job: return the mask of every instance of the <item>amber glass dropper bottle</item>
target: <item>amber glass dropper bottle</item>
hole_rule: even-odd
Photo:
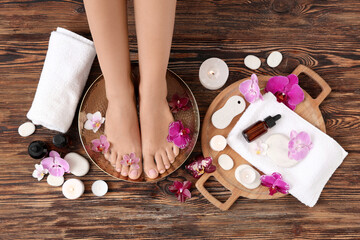
[[[280,119],[282,115],[278,114],[273,117],[269,116],[264,119],[263,121],[259,121],[250,126],[242,132],[242,134],[246,140],[247,142],[251,142],[267,132],[269,128],[271,128],[276,125],[276,121]]]

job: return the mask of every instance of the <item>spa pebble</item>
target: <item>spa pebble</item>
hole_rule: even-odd
[[[259,172],[257,171],[249,165],[247,164],[241,164],[235,171],[235,176],[236,180],[240,183],[245,187],[249,189],[254,189],[258,187],[261,183],[260,176]]]
[[[19,135],[23,137],[26,137],[32,135],[35,131],[35,125],[31,122],[27,122],[23,123],[23,124],[19,126],[18,131]]]
[[[233,168],[234,164],[234,162],[230,156],[226,154],[223,154],[219,156],[218,161],[219,165],[225,170],[229,170]]]
[[[87,159],[76,153],[72,152],[69,152],[64,158],[69,164],[70,168],[70,172],[76,176],[83,176],[87,174],[90,168],[90,165]]]
[[[96,181],[92,184],[92,188],[91,188],[94,195],[97,196],[104,196],[108,191],[108,186],[106,182],[102,180],[98,180]]]
[[[72,178],[73,179],[69,179],[66,181],[65,182],[62,187],[62,191],[64,196],[69,199],[76,199],[80,197],[84,192],[85,187],[84,186],[83,182],[81,180]]]
[[[217,135],[213,137],[212,138],[210,141],[210,147],[215,151],[220,151],[224,150],[227,144],[227,141],[225,137],[221,135]]]
[[[267,155],[277,166],[285,168],[289,168],[297,164],[299,162],[297,161],[289,158],[288,155],[288,148],[289,138],[286,136],[282,134],[272,134],[274,135],[269,136],[267,140],[264,142],[268,145],[267,154]]]
[[[260,68],[261,64],[261,60],[257,57],[253,55],[247,55],[249,56],[245,57],[244,62],[245,66],[249,68],[250,69],[255,70],[259,68]]]
[[[267,63],[270,67],[274,68],[280,65],[281,61],[282,61],[283,57],[281,53],[277,51],[272,52],[270,55],[269,55],[267,59]]]
[[[47,183],[52,186],[60,186],[62,185],[64,181],[64,177],[62,176],[57,177],[50,174],[49,174],[47,178]]]

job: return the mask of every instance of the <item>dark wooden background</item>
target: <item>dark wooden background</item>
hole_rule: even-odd
[[[194,188],[192,192],[193,198],[182,205],[167,189],[172,180],[195,180],[182,168],[166,179],[156,184],[133,184],[115,180],[92,165],[89,173],[81,178],[86,186],[85,194],[78,200],[67,200],[62,195],[60,187],[51,187],[44,180],[39,182],[31,176],[36,161],[27,156],[27,145],[34,140],[50,141],[55,132],[40,128],[31,137],[21,138],[17,132],[18,126],[24,122],[35,92],[45,56],[50,32],[60,26],[91,38],[82,1],[48,1],[42,0],[14,1],[0,0],[0,196],[0,239],[117,239],[133,238],[156,239],[223,239],[227,238],[298,239],[360,239],[360,89],[360,2],[356,0],[186,0],[178,2],[176,21],[172,52],[169,67],[182,77],[190,87],[195,95],[203,118],[210,103],[221,90],[215,91],[204,90],[198,79],[198,70],[201,62],[210,57],[219,57],[226,61],[231,70],[228,85],[253,73],[244,67],[243,58],[248,54],[256,54],[264,62],[270,51],[277,50],[284,52],[285,59],[280,67],[272,69],[265,64],[255,73],[271,75],[289,73],[300,63],[309,66],[321,75],[334,90],[321,106],[328,133],[350,153],[327,184],[315,208],[308,208],[290,195],[276,200],[259,200],[239,199],[229,211],[223,212],[214,207]],[[104,197],[100,198],[93,196],[90,189],[93,181],[100,179],[108,181],[110,192]],[[132,0],[129,9],[129,25],[132,59],[137,60]],[[210,191],[223,201],[228,193],[213,180],[207,184]],[[74,124],[70,132],[74,144],[67,151],[75,151],[84,154]],[[314,95],[319,92],[317,86],[304,77],[299,84]],[[101,73],[96,59],[87,86]],[[194,154],[201,153],[199,140]]]

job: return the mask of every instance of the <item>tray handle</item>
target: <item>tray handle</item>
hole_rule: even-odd
[[[292,74],[299,75],[302,73],[304,73],[317,83],[321,87],[322,91],[321,92],[317,97],[316,99],[313,99],[315,104],[318,106],[324,101],[326,97],[330,94],[331,90],[330,86],[329,86],[323,78],[319,76],[316,72],[309,68],[305,66],[300,64],[293,72]]]
[[[209,201],[214,205],[220,209],[224,211],[229,209],[234,202],[239,198],[240,194],[235,188],[231,185],[216,171],[212,173],[206,173],[196,182],[196,186],[200,193]],[[207,191],[204,185],[205,183],[211,176],[215,177],[217,181],[221,184],[231,192],[231,196],[223,203],[217,199],[211,194]]]

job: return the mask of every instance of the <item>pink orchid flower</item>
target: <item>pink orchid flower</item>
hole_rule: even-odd
[[[91,141],[92,145],[92,150],[96,152],[100,152],[104,154],[107,153],[108,150],[110,146],[110,144],[107,140],[106,136],[101,134],[100,139],[95,139]]]
[[[256,74],[252,74],[251,77],[251,79],[247,80],[246,80],[240,84],[239,88],[240,92],[244,95],[245,99],[250,103],[253,103],[259,99],[263,100],[263,98],[260,92],[260,89],[258,83],[258,78]]]
[[[275,172],[271,175],[262,175],[260,178],[261,182],[261,186],[262,185],[269,188],[269,195],[273,195],[277,192],[284,193],[282,194],[287,194],[290,187],[289,186],[283,179],[282,181],[282,177],[280,173]]]
[[[290,134],[290,140],[288,146],[288,155],[290,159],[293,159],[298,161],[304,159],[307,155],[310,150],[313,146],[310,136],[308,133],[301,131],[303,132],[297,133],[297,132],[293,130]]]
[[[93,130],[93,131],[95,134],[104,122],[106,118],[102,117],[100,112],[98,111],[93,114],[89,113],[87,115],[87,120],[84,125],[84,128],[88,130]]]
[[[65,172],[69,173],[70,171],[70,167],[67,161],[66,160],[61,158],[59,153],[55,151],[51,151],[49,154],[49,157],[45,158],[41,161],[41,166],[42,164],[43,168],[48,170],[51,176],[52,175],[58,177],[63,176]]]
[[[32,174],[33,177],[38,179],[39,182],[42,178],[43,180],[44,175],[48,174],[48,169],[46,169],[40,164],[35,164],[35,169]]]
[[[176,94],[174,94],[171,101],[169,103],[170,109],[171,107],[171,112],[176,113],[181,110],[184,111],[188,110],[190,108],[189,104],[190,102],[188,97],[180,97]]]
[[[277,76],[270,78],[266,86],[265,91],[266,92],[270,92],[274,94],[277,98],[277,101],[283,103],[290,108],[290,109],[295,110],[296,106],[304,100],[304,93],[300,86],[298,84],[298,78],[296,75],[292,74],[286,77],[284,76]]]
[[[189,133],[190,135],[190,129],[184,127],[181,121],[176,121],[169,124],[169,134],[167,138],[168,142],[172,142],[178,147],[181,149],[183,149],[187,147],[191,139]]]
[[[200,178],[205,172],[207,173],[211,173],[215,171],[216,170],[216,166],[213,165],[212,162],[213,161],[211,157],[207,157],[205,158],[201,155],[200,155],[195,158],[195,161],[185,166],[186,169],[189,170],[194,178]]]
[[[139,169],[140,167],[139,165],[140,159],[136,157],[135,153],[131,153],[130,155],[124,155],[122,160],[119,162],[123,165],[128,166],[134,165],[132,166],[136,169]]]
[[[191,198],[191,193],[189,190],[191,187],[192,183],[188,181],[184,181],[184,183],[182,183],[178,181],[174,181],[172,185],[170,187],[169,185],[169,190],[176,195],[177,199],[181,202],[185,202],[186,200]]]

